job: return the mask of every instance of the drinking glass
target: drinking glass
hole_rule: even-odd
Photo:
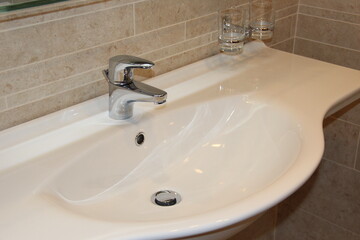
[[[246,34],[248,27],[248,21],[249,17],[248,12],[249,11],[248,7],[243,7],[239,8],[234,8],[223,10],[219,12],[219,34],[218,39],[220,51],[229,54],[237,54],[241,53],[244,45],[244,41],[246,40]]]
[[[271,39],[273,35],[274,27],[275,23],[274,22],[274,12],[272,4],[272,0],[251,0],[250,3],[250,23],[249,23],[251,34],[251,38],[256,39],[264,40],[267,39]]]

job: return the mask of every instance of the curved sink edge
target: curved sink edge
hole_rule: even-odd
[[[325,110],[324,119],[330,116],[347,106],[351,104],[360,99],[360,90],[354,90],[352,94],[351,92],[349,95],[339,99],[332,104],[331,105],[328,109]]]

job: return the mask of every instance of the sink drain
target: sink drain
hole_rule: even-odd
[[[172,206],[180,202],[181,201],[181,197],[177,192],[169,190],[161,190],[163,191],[159,191],[152,195],[151,199],[154,204],[161,206]]]

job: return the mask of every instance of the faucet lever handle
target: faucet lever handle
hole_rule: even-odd
[[[127,55],[119,55],[113,57],[109,59],[109,67],[108,76],[109,80],[115,84],[128,84],[132,82],[133,80],[133,73],[132,69],[135,68],[139,68],[148,69],[155,65],[153,62],[138,57]]]

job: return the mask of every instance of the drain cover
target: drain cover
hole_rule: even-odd
[[[181,197],[177,192],[169,190],[161,190],[163,191],[159,191],[154,194],[153,194],[151,199],[154,204],[161,206],[172,206],[180,202],[181,201]]]

